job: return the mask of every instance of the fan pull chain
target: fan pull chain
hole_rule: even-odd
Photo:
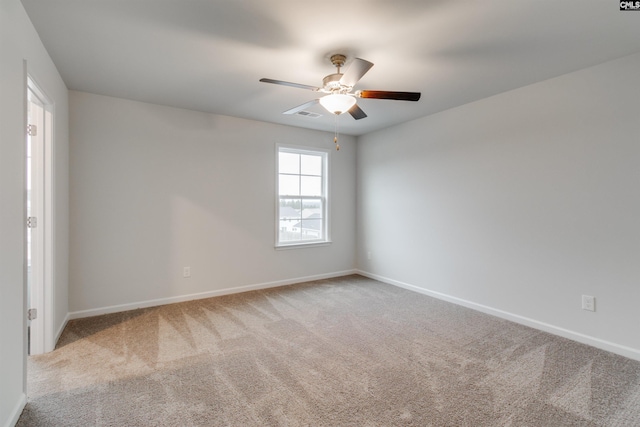
[[[338,114],[333,115],[335,116],[334,139],[334,143],[336,146],[336,150],[338,151],[340,150],[340,146],[338,143]]]

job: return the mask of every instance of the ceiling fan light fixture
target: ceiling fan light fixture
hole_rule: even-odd
[[[333,114],[339,115],[344,113],[350,110],[356,102],[356,100],[353,96],[342,94],[331,94],[323,97],[319,99],[320,104],[328,111]]]

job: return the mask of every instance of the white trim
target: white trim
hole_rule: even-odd
[[[67,324],[71,319],[70,315],[72,314],[68,312],[64,319],[55,336],[53,342],[53,348],[49,351],[53,351],[55,348],[55,346],[60,338]]]
[[[132,310],[140,308],[152,307],[175,303],[214,297],[233,294],[256,290],[278,287],[312,281],[357,274],[357,269],[342,271],[295,278],[229,288],[193,294],[136,302],[93,309],[70,312],[67,316],[65,323],[69,320]]]
[[[330,176],[331,160],[331,151],[324,148],[308,147],[279,143],[275,143],[275,202],[274,206],[275,210],[275,240],[274,248],[279,249],[284,248],[291,249],[303,247],[309,245],[315,245],[331,243],[331,234],[330,219],[331,205],[330,196],[331,180]],[[322,216],[323,222],[323,238],[319,239],[294,241],[290,243],[280,242],[280,198],[279,187],[280,167],[279,169],[280,152],[288,152],[294,154],[302,154],[313,155],[322,157],[322,196],[313,196],[291,195],[291,197],[295,197],[303,199],[308,198],[318,198],[322,200],[322,204],[323,212]]]
[[[312,241],[305,243],[282,244],[273,248],[276,250],[284,250],[315,247],[325,246],[329,246],[333,241],[322,241]]]
[[[32,343],[37,340],[32,348],[32,354],[48,353],[54,349],[56,341],[54,337],[54,279],[55,275],[54,256],[54,215],[53,204],[55,199],[53,182],[54,178],[54,149],[55,145],[54,136],[54,126],[55,106],[51,99],[38,83],[36,78],[30,73],[26,63],[27,73],[27,99],[29,90],[42,104],[42,127],[38,132],[42,132],[43,144],[42,160],[43,160],[41,181],[42,189],[42,205],[38,224],[42,233],[42,258],[40,262],[42,270],[40,275],[42,280],[42,286],[37,290],[40,295],[40,299],[37,326],[40,330],[33,334],[34,330],[32,321]]]
[[[54,230],[54,212],[53,205],[55,200],[54,173],[54,103],[47,103],[45,106],[45,127],[44,131],[46,132],[44,151],[44,219],[45,223],[44,236],[44,316],[44,352],[50,352],[55,348],[54,327],[55,318],[54,313],[55,309],[54,284],[55,271],[54,256],[54,245],[55,241]]]
[[[553,325],[515,314],[442,293],[430,290],[375,274],[360,270],[357,270],[357,274],[389,284],[449,302],[517,323],[588,345],[632,359],[640,361],[640,350],[603,340]]]
[[[27,402],[27,398],[25,393],[21,393],[20,397],[13,410],[10,414],[4,427],[14,427],[17,423],[21,414],[25,407]]]
[[[26,194],[25,203],[31,208],[27,215],[37,218],[37,226],[33,228],[26,228],[27,240],[31,242],[28,248],[27,257],[31,259],[31,266],[27,265],[29,297],[27,309],[37,309],[37,317],[30,321],[30,343],[29,354],[35,355],[45,353],[45,314],[48,310],[45,304],[45,252],[45,230],[48,226],[45,214],[45,169],[49,169],[45,163],[45,149],[47,133],[45,127],[45,108],[46,102],[33,80],[29,76],[28,80],[27,99],[29,125],[36,125],[37,132],[33,135],[27,134],[25,141],[27,145],[26,170]]]

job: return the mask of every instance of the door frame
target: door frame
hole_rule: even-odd
[[[52,351],[55,347],[53,326],[54,322],[54,295],[53,288],[54,266],[53,262],[54,244],[53,221],[53,147],[53,124],[54,106],[50,99],[38,84],[31,74],[27,73],[27,82],[25,94],[25,103],[29,103],[29,90],[43,104],[43,127],[42,132],[43,140],[41,181],[42,189],[40,199],[42,206],[42,218],[38,218],[38,227],[42,228],[41,257],[41,287],[38,291],[41,296],[41,306],[37,316],[43,320],[40,324],[42,329],[38,335],[38,341],[31,344],[31,349],[36,349],[29,354],[38,354]],[[30,308],[31,301],[26,301],[26,309]],[[25,190],[25,213],[26,211],[27,195]],[[25,270],[27,267],[26,250],[25,252]],[[28,232],[25,226],[25,240]],[[27,137],[25,128],[25,145]]]

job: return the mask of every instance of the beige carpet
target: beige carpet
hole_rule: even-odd
[[[358,276],[341,278],[77,320],[68,324],[54,353],[29,358],[29,400],[18,426],[446,426],[640,426],[640,363],[464,308]]]

